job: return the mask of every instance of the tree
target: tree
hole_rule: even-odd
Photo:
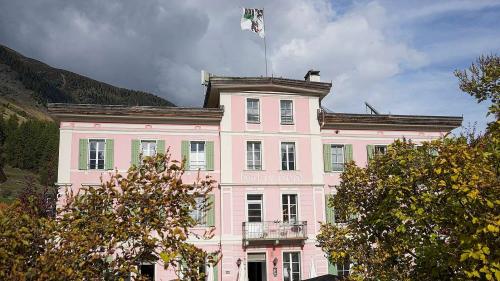
[[[348,257],[354,264],[350,280],[466,280],[473,279],[500,280],[500,254],[498,250],[500,226],[500,169],[500,133],[498,115],[498,57],[483,57],[478,60],[478,65],[471,67],[472,77],[464,72],[457,72],[461,82],[461,88],[475,96],[479,101],[489,99],[493,102],[489,112],[496,115],[496,120],[490,123],[485,134],[481,136],[468,136],[450,137],[425,143],[417,148],[408,140],[398,140],[389,147],[387,154],[374,157],[366,167],[359,167],[350,162],[341,176],[341,182],[334,197],[327,203],[335,209],[337,216],[354,218],[341,225],[327,223],[322,225],[320,233],[317,237],[318,243],[326,253],[332,263],[341,263]]]
[[[170,160],[169,156],[159,154],[155,158],[147,157],[139,167],[134,166],[130,168],[126,175],[111,173],[108,180],[101,180],[101,185],[82,188],[74,193],[68,190],[66,200],[58,210],[58,215],[53,219],[30,215],[19,211],[19,204],[15,204],[6,211],[0,210],[0,222],[5,222],[0,229],[0,242],[5,242],[0,251],[0,279],[28,279],[24,272],[31,272],[30,279],[43,280],[124,280],[132,274],[136,280],[142,280],[137,268],[141,263],[161,261],[166,268],[174,268],[182,274],[184,280],[204,280],[203,274],[198,272],[198,268],[206,263],[207,259],[214,264],[217,258],[187,242],[188,237],[196,235],[189,230],[197,223],[190,215],[191,210],[196,207],[196,197],[206,198],[213,188],[214,182],[209,176],[192,184],[185,184],[182,180],[183,164]],[[24,248],[14,248],[8,242],[18,236],[23,236],[21,242],[32,239],[33,234],[29,225],[43,222],[43,240],[41,252],[34,252]],[[212,238],[212,231],[200,236],[204,238]],[[203,209],[211,207],[206,199]],[[26,264],[27,260],[35,262]],[[21,217],[25,220],[15,219]]]

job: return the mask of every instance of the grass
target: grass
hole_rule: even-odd
[[[39,176],[34,173],[29,171],[11,167],[9,166],[5,166],[4,171],[7,177],[7,181],[0,184],[0,202],[10,203],[16,199],[22,191],[27,184],[31,176],[34,183],[37,188],[43,187],[39,183]]]

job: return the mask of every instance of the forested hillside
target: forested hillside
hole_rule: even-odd
[[[9,68],[15,75],[15,79],[20,81],[25,88],[33,91],[34,98],[39,102],[43,104],[50,102],[77,103],[102,104],[146,105],[169,106],[174,106],[171,102],[149,93],[116,87],[69,71],[54,68],[39,61],[24,56],[4,46],[0,45],[0,63]]]
[[[58,126],[47,112],[45,105],[52,102],[100,104],[148,105],[161,106],[174,106],[171,102],[149,93],[116,87],[69,71],[54,68],[41,62],[24,56],[0,44],[0,201],[11,201],[18,196],[27,185],[35,183],[39,188],[50,186],[56,181],[58,152],[58,141],[59,135]]]

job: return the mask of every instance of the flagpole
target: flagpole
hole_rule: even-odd
[[[266,78],[268,75],[268,71],[267,54],[267,49],[266,38],[267,28],[265,28],[265,23],[266,23],[265,19],[265,15],[264,8],[262,9],[263,13],[263,22],[264,34],[264,38],[265,56],[265,70]]]

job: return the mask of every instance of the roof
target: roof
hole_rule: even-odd
[[[163,123],[174,122],[184,124],[219,124],[223,114],[223,108],[207,108],[185,107],[146,106],[107,105],[51,103],[48,107],[49,114],[59,121],[64,121],[69,122],[73,121],[78,122],[103,122],[107,123],[112,122],[145,123]]]
[[[316,96],[320,98],[320,100],[327,95],[330,91],[332,84],[323,82],[316,82],[301,80],[290,79],[271,77],[235,77],[211,76],[207,87],[204,104],[204,107],[219,107],[219,97],[221,91],[230,92],[256,91],[269,93],[278,92],[290,94],[297,94],[305,96]]]
[[[450,131],[462,125],[463,118],[455,116],[434,116],[412,115],[400,115],[382,114],[378,115],[370,114],[328,113],[322,110],[318,113],[318,119],[320,123],[321,129],[363,129],[382,130],[427,131],[436,131],[440,132],[445,131]]]

